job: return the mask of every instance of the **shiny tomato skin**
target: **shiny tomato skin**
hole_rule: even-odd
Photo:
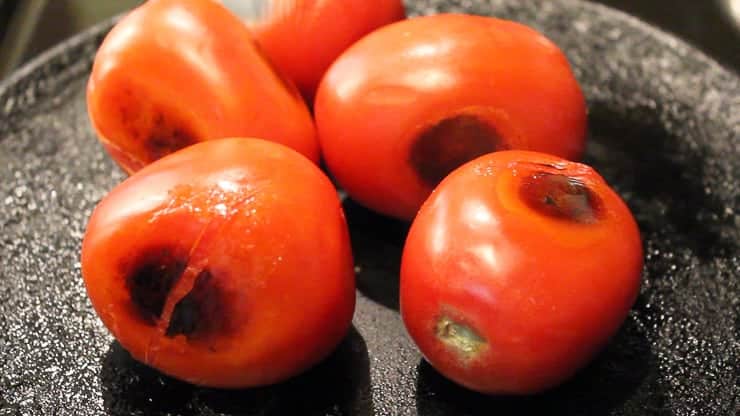
[[[315,119],[324,158],[329,169],[353,199],[376,211],[403,219],[411,219],[439,180],[457,166],[490,151],[509,149],[535,150],[574,160],[580,157],[584,148],[586,125],[586,109],[583,95],[566,58],[557,46],[536,31],[518,23],[482,16],[443,14],[409,19],[383,27],[366,36],[345,51],[332,65],[321,82],[315,103]],[[425,179],[416,157],[422,161],[450,153],[458,153],[457,159],[437,167],[432,162],[430,178]],[[439,143],[424,153],[414,155],[414,147],[425,132],[433,131],[436,125]],[[481,138],[460,150],[455,145],[476,136]]]
[[[131,173],[167,154],[196,142],[226,137],[259,137],[289,146],[315,162],[319,161],[319,147],[311,115],[294,86],[281,78],[261,52],[248,29],[241,20],[215,1],[189,0],[150,0],[134,10],[117,23],[104,40],[96,54],[87,90],[87,105],[92,124],[101,142],[123,169]]]
[[[638,294],[643,261],[640,233],[629,209],[620,198],[594,170],[587,166],[540,153],[520,151],[502,151],[483,156],[460,167],[443,180],[425,203],[412,224],[403,253],[400,287],[401,314],[409,334],[429,362],[446,377],[473,390],[490,394],[529,394],[543,391],[564,381],[587,363],[620,327]],[[531,193],[534,178],[560,178],[552,183],[567,184],[564,189],[581,190],[570,196]],[[546,211],[561,202],[593,200],[591,208],[571,211],[581,217],[548,215]],[[546,195],[543,199],[533,198],[533,206],[521,195]]]
[[[91,303],[110,332],[134,358],[169,375],[194,384],[222,388],[240,388],[276,383],[302,372],[327,356],[345,335],[351,323],[355,301],[353,264],[348,232],[341,204],[329,179],[307,159],[283,145],[257,139],[223,139],[199,143],[169,155],[145,167],[113,189],[96,207],[87,226],[82,248],[82,273]]]
[[[256,39],[283,74],[294,82],[308,102],[312,104],[316,89],[325,71],[342,52],[361,37],[382,26],[403,19],[405,15],[405,10],[401,0],[326,0],[322,1],[308,0],[295,0],[291,1],[272,1],[267,14],[268,18],[250,23]]]

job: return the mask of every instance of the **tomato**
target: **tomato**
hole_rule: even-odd
[[[383,27],[360,40],[342,54],[328,70],[319,88],[314,108],[319,138],[328,168],[353,199],[376,211],[403,219],[411,219],[436,184],[456,167],[480,155],[502,149],[535,150],[574,160],[582,154],[585,139],[586,111],[583,95],[564,55],[553,43],[537,32],[518,23],[481,16],[445,14],[410,19]]]
[[[448,378],[471,389],[490,394],[528,394],[538,392],[559,384],[588,362],[621,326],[638,294],[642,265],[642,245],[639,230],[628,207],[591,167],[549,155],[525,151],[503,151],[485,155],[460,167],[444,179],[421,208],[410,229],[402,257],[400,292],[401,314],[409,334],[431,365]]]
[[[298,151],[315,162],[319,161],[319,148],[311,115],[294,86],[284,81],[264,58],[243,22],[216,1],[190,0],[150,0],[123,18],[106,37],[96,54],[87,92],[87,104],[92,124],[104,146],[124,170],[131,173],[171,152],[200,141],[233,136],[254,136],[282,143]]]
[[[403,19],[406,14],[401,0],[326,0],[322,1],[308,0],[291,0],[289,1],[271,1],[265,19],[250,23],[256,39],[283,74],[294,82],[308,102],[312,103],[319,81],[330,64],[348,47],[363,36],[381,26]]]
[[[110,332],[134,358],[169,375],[199,385],[228,388],[247,387],[274,383],[298,374],[329,354],[349,330],[355,303],[353,264],[347,227],[339,199],[329,179],[313,163],[283,145],[256,139],[224,139],[203,142],[173,153],[145,167],[113,189],[97,206],[89,221],[82,245],[82,273],[91,303]]]

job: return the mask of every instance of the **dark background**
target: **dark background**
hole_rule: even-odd
[[[740,72],[740,0],[598,0],[598,2],[624,11],[656,25],[679,36],[690,43],[698,47],[727,67],[733,69],[736,73]]]
[[[57,43],[97,22],[126,10],[138,4],[142,0],[119,0],[111,1],[89,0],[0,0],[0,78],[6,76],[21,64]],[[592,0],[627,12],[675,34],[703,50],[725,66],[740,73],[740,0]],[[245,0],[230,0],[234,2]]]

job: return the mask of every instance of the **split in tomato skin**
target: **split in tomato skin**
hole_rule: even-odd
[[[422,207],[410,228],[402,258],[400,289],[401,314],[408,333],[431,365],[448,378],[473,390],[490,394],[530,394],[540,392],[561,383],[590,361],[622,324],[638,294],[643,262],[642,244],[639,230],[628,207],[598,174],[588,166],[541,153],[522,151],[502,151],[485,155],[458,168],[442,181]]]
[[[112,190],[96,207],[88,223],[82,246],[82,275],[92,305],[113,336],[136,359],[174,377],[198,385],[226,388],[242,388],[276,383],[304,371],[331,353],[350,328],[355,302],[353,262],[347,226],[339,199],[329,179],[309,160],[283,145],[259,139],[223,139],[203,142],[171,154],[145,167]]]
[[[308,103],[313,104],[315,93],[321,79],[325,72],[334,60],[348,47],[363,36],[380,27],[405,18],[405,10],[401,0],[326,0],[322,1],[308,0],[293,0],[291,1],[270,1],[270,8],[261,20],[253,22],[248,22],[258,43],[283,74],[294,82]]]
[[[126,172],[131,173],[172,152],[201,141],[236,136],[252,136],[278,142],[292,148],[318,164],[319,147],[311,115],[295,87],[281,77],[263,55],[243,22],[216,1],[188,0],[149,0],[121,19],[106,37],[96,54],[87,89],[87,106],[92,125],[106,150]]]
[[[536,31],[518,23],[482,16],[443,14],[409,19],[380,28],[355,43],[332,64],[319,85],[314,108],[317,128],[323,156],[332,174],[353,199],[378,212],[410,221],[438,181],[459,165],[491,151],[514,149],[540,151],[576,161],[583,153],[586,135],[586,104],[580,88],[562,51],[554,44]]]

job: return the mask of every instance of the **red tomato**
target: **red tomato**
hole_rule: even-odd
[[[270,6],[266,14],[266,19],[251,23],[256,39],[283,74],[294,81],[308,102],[312,103],[319,81],[332,62],[348,47],[363,36],[381,26],[403,19],[406,14],[401,0],[281,0],[269,2]]]
[[[123,169],[131,173],[169,153],[196,142],[224,137],[243,136],[261,137],[284,144],[298,151],[315,162],[319,161],[319,147],[310,113],[294,87],[281,79],[260,52],[244,24],[216,1],[190,0],[150,0],[122,19],[106,37],[97,53],[88,86],[87,103],[92,123],[102,143]]]
[[[579,158],[584,148],[586,117],[584,98],[565,57],[555,44],[530,28],[513,22],[471,15],[436,15],[407,20],[384,27],[361,39],[340,56],[325,75],[317,93],[315,113],[320,142],[328,168],[352,198],[376,211],[404,219],[411,219],[436,184],[454,168],[480,155],[502,149],[535,150],[571,159]]]
[[[540,153],[520,151],[506,151],[485,155],[457,169],[444,180],[424,204],[411,227],[403,253],[400,288],[401,313],[408,332],[428,361],[441,373],[459,384],[484,393],[527,394],[541,391],[562,382],[589,361],[618,329],[638,295],[642,265],[642,248],[639,230],[627,206],[594,170],[587,166]]]
[[[133,357],[167,374],[194,384],[226,388],[245,387],[274,383],[300,373],[329,354],[348,331],[355,306],[354,277],[348,232],[340,201],[330,181],[313,163],[283,145],[256,139],[224,139],[200,143],[174,153],[147,166],[115,188],[97,206],[88,224],[82,247],[82,273],[92,305],[113,335]]]

